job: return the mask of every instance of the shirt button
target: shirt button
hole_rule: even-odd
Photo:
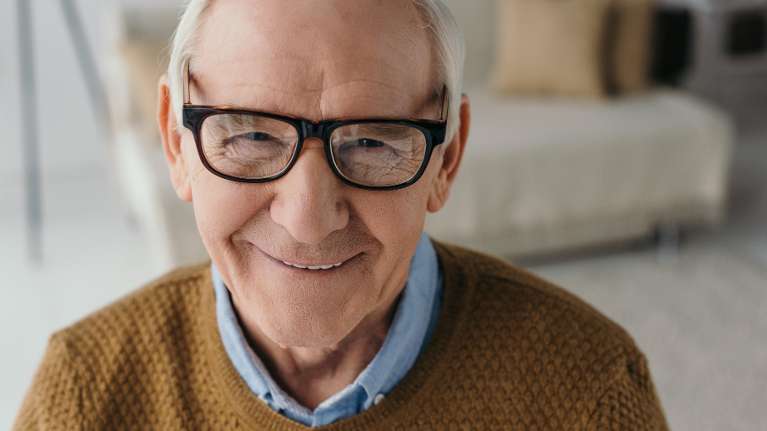
[[[384,395],[380,393],[374,397],[374,405],[376,405],[380,404],[381,400],[382,402],[384,398]]]

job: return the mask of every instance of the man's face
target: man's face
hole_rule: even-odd
[[[214,176],[201,165],[191,133],[181,128],[179,163],[172,165],[180,197],[192,201],[201,238],[231,292],[235,306],[248,327],[254,325],[273,341],[283,346],[326,347],[338,343],[363,322],[377,317],[396,297],[406,283],[411,258],[421,234],[427,210],[439,209],[444,192],[443,151],[435,151],[425,175],[414,185],[397,191],[369,191],[346,186],[330,171],[320,139],[307,139],[294,167],[286,176],[269,183],[254,184],[236,183]],[[439,119],[439,102],[417,111],[433,93],[435,72],[430,42],[417,13],[409,0],[393,1],[240,0],[215,3],[206,17],[192,63],[191,102],[196,104],[229,105],[262,111],[270,111],[314,120],[375,117]],[[283,262],[305,265],[343,264],[330,270],[299,269]]]

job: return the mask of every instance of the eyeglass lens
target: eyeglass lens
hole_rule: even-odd
[[[263,116],[247,114],[223,113],[210,116],[203,122],[200,136],[204,157],[214,170],[226,175],[246,180],[265,179],[279,175],[287,169],[294,155],[299,139],[299,133],[293,125],[287,122]],[[330,136],[331,157],[336,171],[351,182],[367,186],[378,187],[394,186],[408,182],[415,176],[423,164],[427,147],[425,135],[418,128],[403,124],[365,122],[340,126],[333,130]]]

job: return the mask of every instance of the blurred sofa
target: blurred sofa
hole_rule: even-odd
[[[446,0],[465,33],[468,52],[466,66],[465,90],[472,102],[473,115],[469,141],[461,173],[444,211],[428,219],[427,228],[434,236],[513,258],[538,256],[617,244],[655,234],[658,229],[711,228],[725,219],[730,161],[733,143],[733,125],[727,115],[719,109],[683,90],[648,83],[649,89],[626,95],[596,99],[568,97],[503,96],[488,87],[498,46],[497,1],[483,0],[469,2]],[[659,68],[648,58],[649,68]]]
[[[657,87],[631,95],[599,99],[500,95],[487,85],[496,53],[495,2],[490,0],[447,0],[465,33],[468,50],[464,87],[472,106],[472,125],[464,162],[445,209],[427,218],[427,231],[434,237],[512,258],[535,256],[631,240],[652,234],[658,226],[716,226],[725,216],[732,133],[731,122],[724,113],[682,90]],[[148,235],[158,266],[165,268],[194,261],[206,256],[196,232],[191,206],[179,201],[170,186],[154,119],[157,78],[164,71],[170,36],[178,15],[177,2],[147,3],[139,7],[117,6],[108,20],[112,34],[107,55],[108,90],[115,128],[115,167],[131,214]]]

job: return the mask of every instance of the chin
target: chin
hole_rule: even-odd
[[[289,277],[277,277],[251,284],[255,289],[244,296],[250,300],[254,311],[261,310],[251,315],[264,335],[274,342],[285,347],[326,348],[339,344],[375,307],[378,290],[373,288],[374,282],[359,274],[356,280],[349,282],[345,280],[296,280]],[[362,290],[360,286],[369,286]]]

